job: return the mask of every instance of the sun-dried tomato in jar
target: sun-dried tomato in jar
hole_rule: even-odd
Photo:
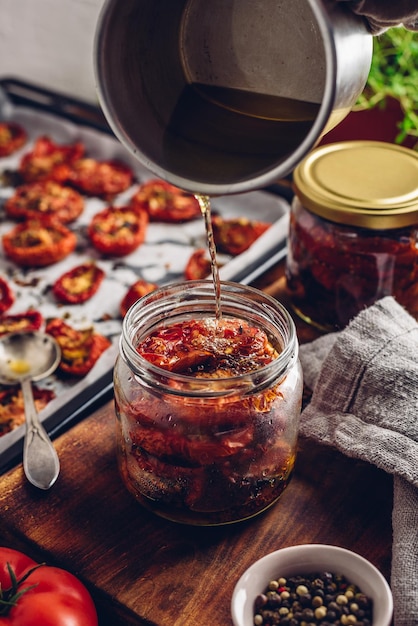
[[[295,311],[306,321],[324,330],[334,330],[342,328],[358,313],[384,296],[391,295],[413,315],[418,318],[418,153],[396,145],[369,141],[352,141],[332,144],[317,148],[299,164],[294,173],[295,196],[291,211],[286,270],[287,284]]]
[[[159,515],[177,522],[195,525],[216,525],[230,523],[249,518],[265,510],[277,501],[290,480],[294,466],[302,392],[302,379],[295,328],[289,313],[275,300],[252,288],[226,283],[222,284],[221,297],[222,317],[217,319],[213,286],[210,281],[187,281],[154,290],[131,307],[124,319],[119,356],[115,366],[114,383],[116,414],[118,422],[118,461],[124,484],[142,505]]]

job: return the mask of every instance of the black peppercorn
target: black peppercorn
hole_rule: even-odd
[[[372,620],[372,601],[352,583],[347,580],[343,575],[326,572],[315,572],[311,574],[294,576],[287,578],[281,577],[271,581],[263,593],[257,596],[254,606],[254,626],[298,626],[302,624],[328,626],[371,626]]]

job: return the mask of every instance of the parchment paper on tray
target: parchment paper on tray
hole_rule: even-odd
[[[181,224],[149,223],[145,241],[134,253],[122,258],[103,258],[90,244],[85,232],[92,216],[110,204],[104,200],[86,197],[84,213],[68,227],[76,233],[78,242],[76,250],[62,261],[45,268],[21,269],[8,260],[0,249],[0,272],[10,281],[17,299],[8,314],[22,313],[31,308],[40,311],[44,318],[60,317],[76,328],[94,327],[96,331],[110,338],[113,344],[102,356],[88,375],[81,380],[61,379],[55,374],[38,385],[55,390],[56,397],[40,414],[41,419],[50,431],[77,413],[106,387],[111,386],[112,371],[117,352],[122,320],[120,316],[119,305],[128,288],[139,278],[162,285],[183,279],[186,264],[195,249],[206,245],[203,219]],[[284,198],[265,192],[251,192],[246,194],[212,199],[212,210],[227,218],[243,216],[273,224],[247,251],[235,258],[222,257],[221,279],[248,282],[281,258],[285,253],[289,206]],[[16,170],[23,154],[31,149],[35,140],[42,135],[47,135],[58,144],[69,144],[80,140],[85,145],[86,155],[99,160],[118,159],[130,165],[136,176],[135,185],[112,201],[112,205],[123,206],[129,201],[138,184],[156,177],[145,168],[112,136],[84,126],[80,126],[54,115],[27,108],[7,105],[3,110],[3,117],[20,123],[27,130],[29,141],[23,148],[9,157],[0,159],[0,178],[3,172]],[[88,301],[81,305],[59,305],[51,293],[51,285],[65,272],[77,265],[92,259],[105,271],[105,278],[98,292]],[[20,452],[24,427],[22,426],[0,437],[0,471],[4,471],[11,458]],[[5,217],[1,204],[12,195],[15,188],[0,186],[0,237],[16,224]]]

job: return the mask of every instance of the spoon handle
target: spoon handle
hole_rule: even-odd
[[[44,428],[40,422],[33,398],[32,385],[30,379],[26,379],[21,382],[21,386],[25,408],[26,426],[23,454],[23,465],[25,474],[28,480],[35,486],[41,489],[47,490],[54,484],[58,477],[60,468],[58,456],[54,447]]]

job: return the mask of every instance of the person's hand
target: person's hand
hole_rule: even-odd
[[[358,15],[362,16],[365,20],[371,33],[377,35],[392,27],[401,26],[409,30],[418,31],[418,4],[417,0],[336,0],[340,2],[346,2],[352,11]]]

